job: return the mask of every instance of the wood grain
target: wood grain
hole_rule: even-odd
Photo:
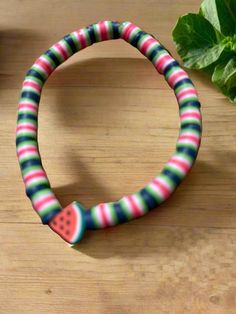
[[[59,1],[1,0],[0,5],[0,101],[2,122],[0,126],[1,145],[0,153],[0,313],[9,314],[67,313],[132,314],[235,313],[236,305],[236,195],[235,191],[236,181],[236,108],[214,89],[208,79],[201,74],[189,72],[198,90],[202,105],[204,128],[202,145],[198,159],[192,171],[170,200],[143,218],[111,229],[87,233],[81,244],[74,249],[70,248],[46,227],[42,225],[25,195],[15,152],[15,128],[17,104],[21,84],[26,70],[41,53],[68,32],[103,19],[130,20],[154,35],[177,57],[171,37],[171,31],[178,17],[187,12],[196,12],[200,2],[196,0],[122,1],[112,0],[72,1]],[[127,43],[118,40],[94,45],[78,54],[57,70],[50,78],[44,90],[40,110],[40,148],[44,164],[53,187],[63,205],[77,199],[88,207],[102,201],[115,200],[144,186],[153,176],[157,174],[173,152],[178,132],[178,115],[177,106],[173,93],[148,61]]]

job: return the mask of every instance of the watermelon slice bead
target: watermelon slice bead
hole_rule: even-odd
[[[52,218],[48,224],[51,229],[67,242],[72,245],[78,243],[82,238],[84,234],[85,230],[85,210],[83,206],[79,203],[77,202],[73,202],[73,203],[69,205],[63,209],[57,214]]]

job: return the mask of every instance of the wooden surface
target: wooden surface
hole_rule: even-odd
[[[108,230],[89,232],[79,246],[74,249],[70,248],[46,226],[41,225],[39,218],[25,195],[15,152],[15,127],[17,103],[24,74],[38,56],[68,32],[100,20],[130,20],[155,36],[177,57],[170,32],[181,14],[197,11],[200,1],[190,0],[129,1],[107,0],[78,1],[39,0],[1,0],[0,5],[0,139],[0,313],[62,314],[85,313],[111,314],[214,313],[236,313],[236,106],[231,104],[213,88],[208,79],[197,73],[189,72],[198,90],[202,105],[204,128],[202,145],[198,159],[191,173],[169,201],[143,218]],[[52,75],[44,90],[40,110],[40,147],[44,164],[52,184],[62,204],[66,205],[73,200],[78,200],[88,206],[104,201],[112,201],[139,189],[158,173],[173,152],[178,132],[178,116],[177,105],[172,92],[148,61],[136,49],[119,40],[95,45],[76,55]]]

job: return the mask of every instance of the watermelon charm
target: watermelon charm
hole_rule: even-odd
[[[73,203],[69,205],[63,209],[57,214],[52,218],[48,224],[51,229],[67,242],[72,245],[78,243],[82,238],[85,231],[85,210],[80,203],[76,202],[73,202]]]

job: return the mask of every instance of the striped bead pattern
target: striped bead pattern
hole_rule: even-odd
[[[157,71],[164,76],[166,81],[174,91],[179,105],[180,129],[175,152],[166,164],[160,174],[139,191],[131,195],[127,196],[116,202],[99,204],[85,211],[86,229],[99,229],[125,222],[142,216],[159,205],[169,197],[184,178],[191,168],[197,156],[201,139],[202,126],[200,106],[195,87],[185,71],[180,67],[178,63],[162,45],[151,35],[143,31],[131,22],[102,21],[68,34],[39,57],[27,73],[23,85],[18,110],[16,137],[17,153],[27,194],[31,201],[34,208],[41,218],[42,222],[47,224],[62,208],[52,190],[41,161],[37,139],[37,129],[38,109],[42,88],[46,80],[55,69],[75,53],[97,42],[121,38],[135,47],[152,62]]]

